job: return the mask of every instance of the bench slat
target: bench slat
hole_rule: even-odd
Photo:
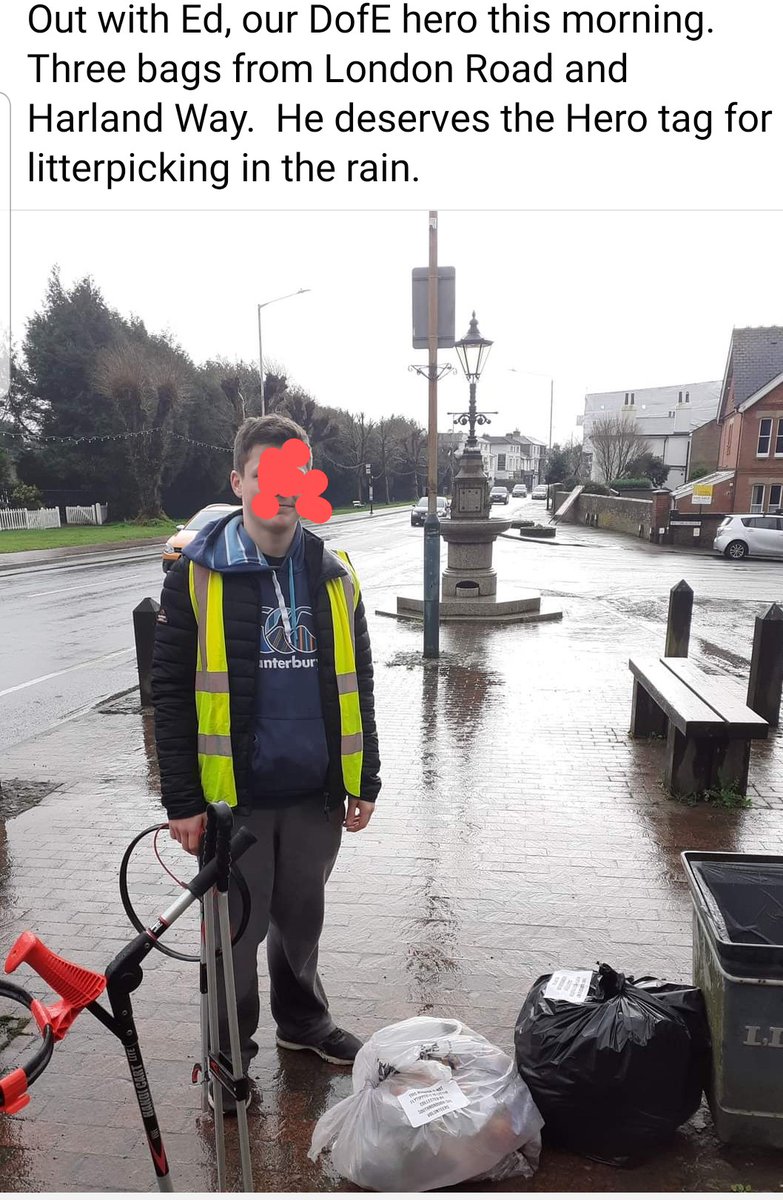
[[[662,658],[661,662],[675,675],[700,696],[733,727],[732,733],[753,738],[766,738],[769,730],[769,723],[747,706],[742,687],[732,679],[722,676],[709,675],[689,660],[681,658]]]
[[[645,688],[659,705],[673,725],[685,734],[717,735],[724,729],[727,722],[664,665],[659,657],[641,656],[629,660],[629,667],[634,676]]]

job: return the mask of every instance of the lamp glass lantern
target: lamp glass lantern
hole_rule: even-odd
[[[454,348],[467,381],[473,382],[478,380],[483,370],[493,343],[491,340],[483,338],[478,328],[476,315],[474,310],[467,335],[454,343]]]

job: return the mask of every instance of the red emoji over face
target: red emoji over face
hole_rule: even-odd
[[[310,463],[311,451],[301,439],[291,438],[280,447],[267,447],[260,456],[258,471],[258,492],[251,502],[252,511],[260,519],[270,520],[279,512],[278,497],[296,497],[295,508],[298,514],[316,523],[325,523],[332,515],[332,506],[322,495],[328,484],[328,478],[324,472],[318,469],[301,471]]]

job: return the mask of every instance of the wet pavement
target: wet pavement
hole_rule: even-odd
[[[630,654],[662,648],[667,579],[641,590],[630,603],[592,594],[576,558],[579,548],[503,547],[497,559],[533,553],[526,564],[559,555],[551,592],[565,597],[562,623],[489,629],[444,626],[438,662],[421,662],[421,628],[371,615],[384,594],[380,579],[365,585],[373,640],[384,785],[375,816],[365,833],[346,837],[329,889],[320,963],[336,1021],[366,1037],[382,1025],[420,1013],[459,1018],[512,1054],[516,1014],[536,977],[557,967],[584,968],[605,960],[626,973],[688,981],[691,973],[691,903],[678,858],[683,848],[779,852],[783,794],[781,734],[753,747],[750,810],[681,806],[662,793],[663,743],[629,740]],[[151,725],[132,692],[3,753],[0,834],[0,948],[4,954],[20,931],[31,928],[56,951],[93,969],[102,969],[132,934],[119,899],[116,876],[123,849],[134,834],[160,818]],[[155,1184],[120,1043],[88,1014],[81,1015],[18,1116],[0,1118],[0,1177],[5,1191],[149,1191]],[[177,1190],[215,1189],[211,1118],[200,1116],[198,1089],[189,1082],[199,1046],[196,968],[152,954],[133,1004]],[[350,1073],[303,1054],[276,1050],[266,999],[262,994],[261,1051],[251,1070],[262,1096],[249,1121],[258,1191],[352,1191],[323,1160],[314,1165],[306,1158],[313,1124],[326,1108],[350,1092]],[[650,1164],[628,1172],[546,1148],[534,1180],[473,1187],[483,1191],[778,1191],[783,1185],[783,1154],[720,1146],[705,1107]],[[149,843],[135,857],[131,885],[141,913],[148,918],[177,891],[156,861]],[[695,650],[740,674],[748,657],[743,642],[734,667],[719,658],[732,650],[719,632],[740,609],[745,634],[745,602],[726,598],[726,615],[695,617]],[[192,861],[164,847],[162,857],[186,878]],[[39,980],[25,968],[13,977],[43,997]],[[12,1028],[21,1058],[31,1036]],[[196,929],[191,923],[180,937],[195,949]]]

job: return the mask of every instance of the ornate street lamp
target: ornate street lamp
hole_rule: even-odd
[[[460,457],[459,471],[454,481],[451,514],[452,520],[489,518],[490,508],[490,482],[483,468],[481,453],[476,436],[476,425],[490,424],[488,413],[476,412],[476,387],[493,343],[481,335],[474,310],[467,334],[453,345],[469,386],[469,407],[467,412],[452,414],[458,424],[469,426],[469,434]]]
[[[483,414],[476,414],[476,385],[486,363],[493,342],[481,336],[474,310],[467,334],[459,341],[455,342],[454,347],[464,374],[469,383],[469,409],[466,415],[469,426],[469,434],[467,445],[472,447],[476,446],[475,428],[478,416],[482,418],[478,423],[489,423]]]

